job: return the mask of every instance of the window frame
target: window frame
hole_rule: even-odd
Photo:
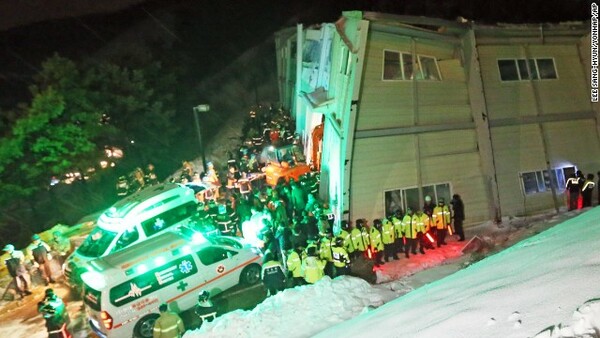
[[[421,186],[423,191],[430,187],[433,187],[434,196],[432,196],[432,199],[435,203],[440,197],[444,197],[448,202],[453,193],[452,182],[448,181],[438,182],[425,185]],[[395,189],[388,189],[383,191],[383,198],[384,212],[385,218],[393,214],[393,211],[388,211],[388,206],[386,198],[386,193],[391,193],[395,191],[400,191],[400,199],[401,203],[402,213],[405,214],[408,206],[406,195],[406,191],[414,189],[418,190],[418,186],[409,186]],[[447,184],[448,190],[448,196],[438,194],[438,186],[442,186]],[[418,209],[422,209],[424,201],[419,201]]]
[[[567,175],[566,171],[572,171],[576,172],[577,168],[574,166],[565,166],[563,167],[551,168],[552,174],[550,174],[548,178],[549,182],[546,182],[546,175],[547,169],[531,170],[518,172],[518,176],[522,194],[525,198],[534,195],[547,193],[551,193],[552,189],[551,185],[555,182],[555,190],[560,194],[565,193],[565,183],[567,179]],[[531,175],[536,179],[535,185],[536,187],[535,191],[529,192],[525,185],[524,177]],[[562,175],[562,181],[560,180]]]
[[[501,83],[510,83],[526,81],[540,81],[559,80],[559,75],[556,66],[555,57],[536,57],[534,58],[496,58],[496,65],[498,73],[498,77]],[[514,80],[502,80],[502,74],[499,62],[501,61],[513,61],[516,71],[518,79]],[[541,78],[539,69],[538,60],[551,60],[554,72],[556,76],[555,78]],[[528,74],[527,73],[527,78],[523,78],[519,64],[519,60],[524,60]],[[532,66],[536,67],[535,68],[535,72],[532,72]]]
[[[420,78],[416,78],[415,81],[440,82],[443,80],[439,66],[438,60],[435,56],[431,55],[421,54],[413,54],[409,52],[384,48],[382,56],[382,61],[381,80],[385,82],[412,81],[415,76],[416,77],[414,64],[418,66],[419,74]],[[386,59],[386,53],[388,52],[394,53],[398,54],[399,69],[400,79],[385,79]],[[425,79],[423,76],[423,67],[421,62],[421,58],[429,58],[433,60],[437,74],[438,79]],[[405,75],[404,59],[404,55],[410,55],[412,59],[413,59],[411,63],[413,66],[411,74],[407,79]]]

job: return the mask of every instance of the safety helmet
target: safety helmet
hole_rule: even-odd
[[[45,291],[45,295],[47,296],[54,295],[54,290],[50,288],[47,288]]]
[[[39,240],[42,238],[38,235],[40,234],[35,234],[33,235],[32,236],[32,240]]]
[[[210,295],[210,293],[206,290],[201,290],[198,297],[198,301],[205,301],[209,299]]]
[[[439,204],[444,204],[445,203],[445,199],[443,198],[439,198],[438,203]]]
[[[428,194],[426,197],[425,195],[425,201],[427,202],[431,202],[432,199],[431,198]]]
[[[15,249],[14,245],[10,244],[8,244],[4,247],[3,251],[8,251],[6,252],[12,253]]]
[[[58,237],[62,235],[62,234],[61,232],[57,230],[58,231],[54,231],[53,234],[53,236]]]

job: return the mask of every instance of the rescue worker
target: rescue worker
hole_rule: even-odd
[[[146,171],[144,175],[144,178],[145,186],[149,186],[158,184],[159,182],[156,174],[154,165],[150,162],[147,166]]]
[[[263,264],[262,269],[262,279],[264,284],[268,291],[267,296],[272,296],[276,294],[276,293],[285,289],[285,277],[284,270],[279,261],[277,260],[275,255],[267,251],[264,256]]]
[[[309,284],[313,284],[320,280],[324,276],[325,262],[318,257],[317,256],[317,250],[315,246],[308,246],[306,250],[307,257],[302,261],[302,271],[304,271],[304,276],[305,282]]]
[[[51,261],[52,257],[50,253],[51,249],[49,245],[41,240],[41,237],[37,234],[32,235],[32,242],[26,249],[26,258],[32,263],[34,267],[37,267],[41,275],[45,282],[45,285],[56,282],[52,278],[52,270]]]
[[[238,230],[236,228],[237,224],[237,215],[232,207],[228,207],[226,202],[220,201],[216,207],[217,214],[214,217],[215,222],[218,224],[220,230],[223,235],[229,235],[234,236]]]
[[[433,237],[427,235],[430,230],[431,222],[429,216],[421,210],[417,210],[416,215],[415,213],[416,218],[417,226],[420,232],[417,233],[417,235],[420,246],[419,250],[421,254],[425,254],[425,248],[433,248]]]
[[[15,282],[16,289],[19,294],[22,298],[27,295],[31,295],[30,289],[31,285],[31,278],[25,266],[25,256],[22,251],[16,250],[12,244],[7,244],[3,250],[10,256],[5,260],[5,264],[9,273]]]
[[[341,229],[338,235],[338,237],[342,238],[343,240],[343,246],[344,248],[350,256],[352,256],[355,249],[353,244],[351,235],[349,231],[352,231],[351,226],[348,221],[342,219],[341,224]]]
[[[355,221],[355,225],[351,225],[352,229],[350,233],[353,247],[355,249],[354,252],[353,258],[357,257],[364,253],[367,249],[368,243],[363,237],[362,232],[363,222],[362,218]]]
[[[56,295],[52,289],[46,289],[44,300],[38,303],[38,312],[44,317],[49,338],[68,338],[72,337],[70,332],[68,330],[69,317],[64,303],[61,298]]]
[[[168,306],[166,303],[162,303],[159,307],[160,314],[159,318],[156,319],[153,330],[153,338],[178,338],[182,336],[185,331],[184,325],[182,320],[176,312],[168,311]]]
[[[221,183],[219,179],[218,175],[213,163],[212,162],[208,162],[207,164],[207,168],[206,175],[204,179],[205,182],[210,184],[215,195],[215,199],[219,199],[220,195],[220,191]]]
[[[326,233],[321,236],[319,243],[319,255],[321,259],[326,262],[325,274],[332,278],[335,276],[333,261],[333,255],[332,248],[334,244],[334,239],[331,233]]]
[[[405,257],[409,258],[410,253],[416,256],[416,252],[418,232],[423,230],[418,226],[418,220],[416,216],[413,212],[411,208],[407,208],[407,213],[403,219],[402,226],[402,233],[406,243],[404,246]]]
[[[433,221],[436,227],[437,231],[437,245],[438,249],[442,245],[446,245],[445,239],[451,220],[450,216],[450,212],[447,205],[446,206],[444,198],[440,198],[437,205],[433,211]]]
[[[49,244],[54,256],[58,259],[61,266],[65,262],[66,258],[71,252],[71,243],[68,237],[63,236],[61,232],[57,230],[53,232],[53,237],[50,241]]]
[[[302,247],[298,246],[296,248],[288,251],[286,263],[288,272],[291,276],[292,285],[295,287],[304,284],[303,272],[302,267],[302,260],[301,256],[302,252]]]
[[[394,254],[399,260],[399,254],[403,252],[404,249],[402,233],[402,216],[399,210],[391,217],[391,222],[393,226],[395,242],[394,247]]]
[[[595,185],[594,180],[594,175],[590,173],[590,174],[587,175],[587,178],[583,184],[581,191],[583,202],[582,206],[584,207],[588,207],[592,206],[592,196]]]
[[[121,198],[127,196],[129,193],[130,188],[129,183],[126,176],[123,175],[118,178],[116,185],[117,196]]]
[[[371,226],[368,222],[364,221],[366,226],[363,229],[363,237],[366,228],[367,235],[369,240],[369,245],[374,255],[375,267],[385,264],[383,260],[383,252],[384,248],[383,243],[381,237],[381,232],[376,228],[381,224],[381,220],[377,219],[373,223],[377,226]]]
[[[217,314],[217,308],[210,299],[210,293],[206,290],[202,290],[199,294],[197,303],[194,312],[199,317],[200,321],[199,327],[205,322],[212,322],[216,318]]]
[[[334,268],[335,269],[334,273],[334,277],[343,275],[347,275],[350,271],[350,266],[351,261],[347,251],[345,250],[344,245],[344,241],[341,237],[337,237],[332,248],[332,256]]]
[[[382,240],[384,247],[384,258],[387,263],[391,260],[394,260],[396,243],[395,242],[396,237],[395,234],[394,227],[393,223],[389,220],[384,218],[382,221],[383,222],[382,227]]]
[[[463,222],[465,218],[464,205],[460,195],[454,194],[450,203],[452,207],[453,216],[452,218],[454,221],[454,229],[456,233],[459,237],[459,241],[464,241],[465,237],[463,227]],[[590,194],[590,204],[591,202],[591,192]]]
[[[570,211],[578,209],[578,201],[581,188],[580,183],[580,178],[576,174],[572,174],[569,178],[566,183],[566,190],[568,190],[569,196],[569,203],[568,210]]]

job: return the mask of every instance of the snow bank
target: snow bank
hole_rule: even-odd
[[[251,311],[236,310],[220,317],[211,323],[205,323],[200,329],[186,333],[183,338],[202,337],[307,337],[315,334],[331,326],[354,317],[373,308],[377,307],[398,296],[395,292],[388,289],[374,287],[362,279],[348,276],[342,276],[333,280],[327,277],[313,285],[309,285],[286,290],[268,298]],[[396,284],[395,289],[400,285]]]

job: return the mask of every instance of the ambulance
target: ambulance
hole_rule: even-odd
[[[191,217],[197,212],[197,201],[193,190],[184,186],[173,183],[169,183],[149,187],[133,194],[117,202],[99,216],[96,222],[96,226],[77,249],[68,257],[63,268],[66,279],[70,286],[78,288],[81,282],[79,277],[83,271],[82,266],[90,260],[116,252],[145,240],[160,233],[165,230],[188,224]]]
[[[213,296],[239,284],[252,285],[260,281],[262,259],[260,250],[246,243],[243,238],[222,236],[204,237],[201,233],[182,227],[175,231],[168,231],[141,243],[113,254],[92,261],[87,264],[87,271],[81,275],[84,285],[83,296],[89,325],[99,337],[152,337],[154,323],[159,316],[158,306],[162,303],[167,303],[172,311],[181,312],[194,307],[197,301],[198,292],[205,289]]]

